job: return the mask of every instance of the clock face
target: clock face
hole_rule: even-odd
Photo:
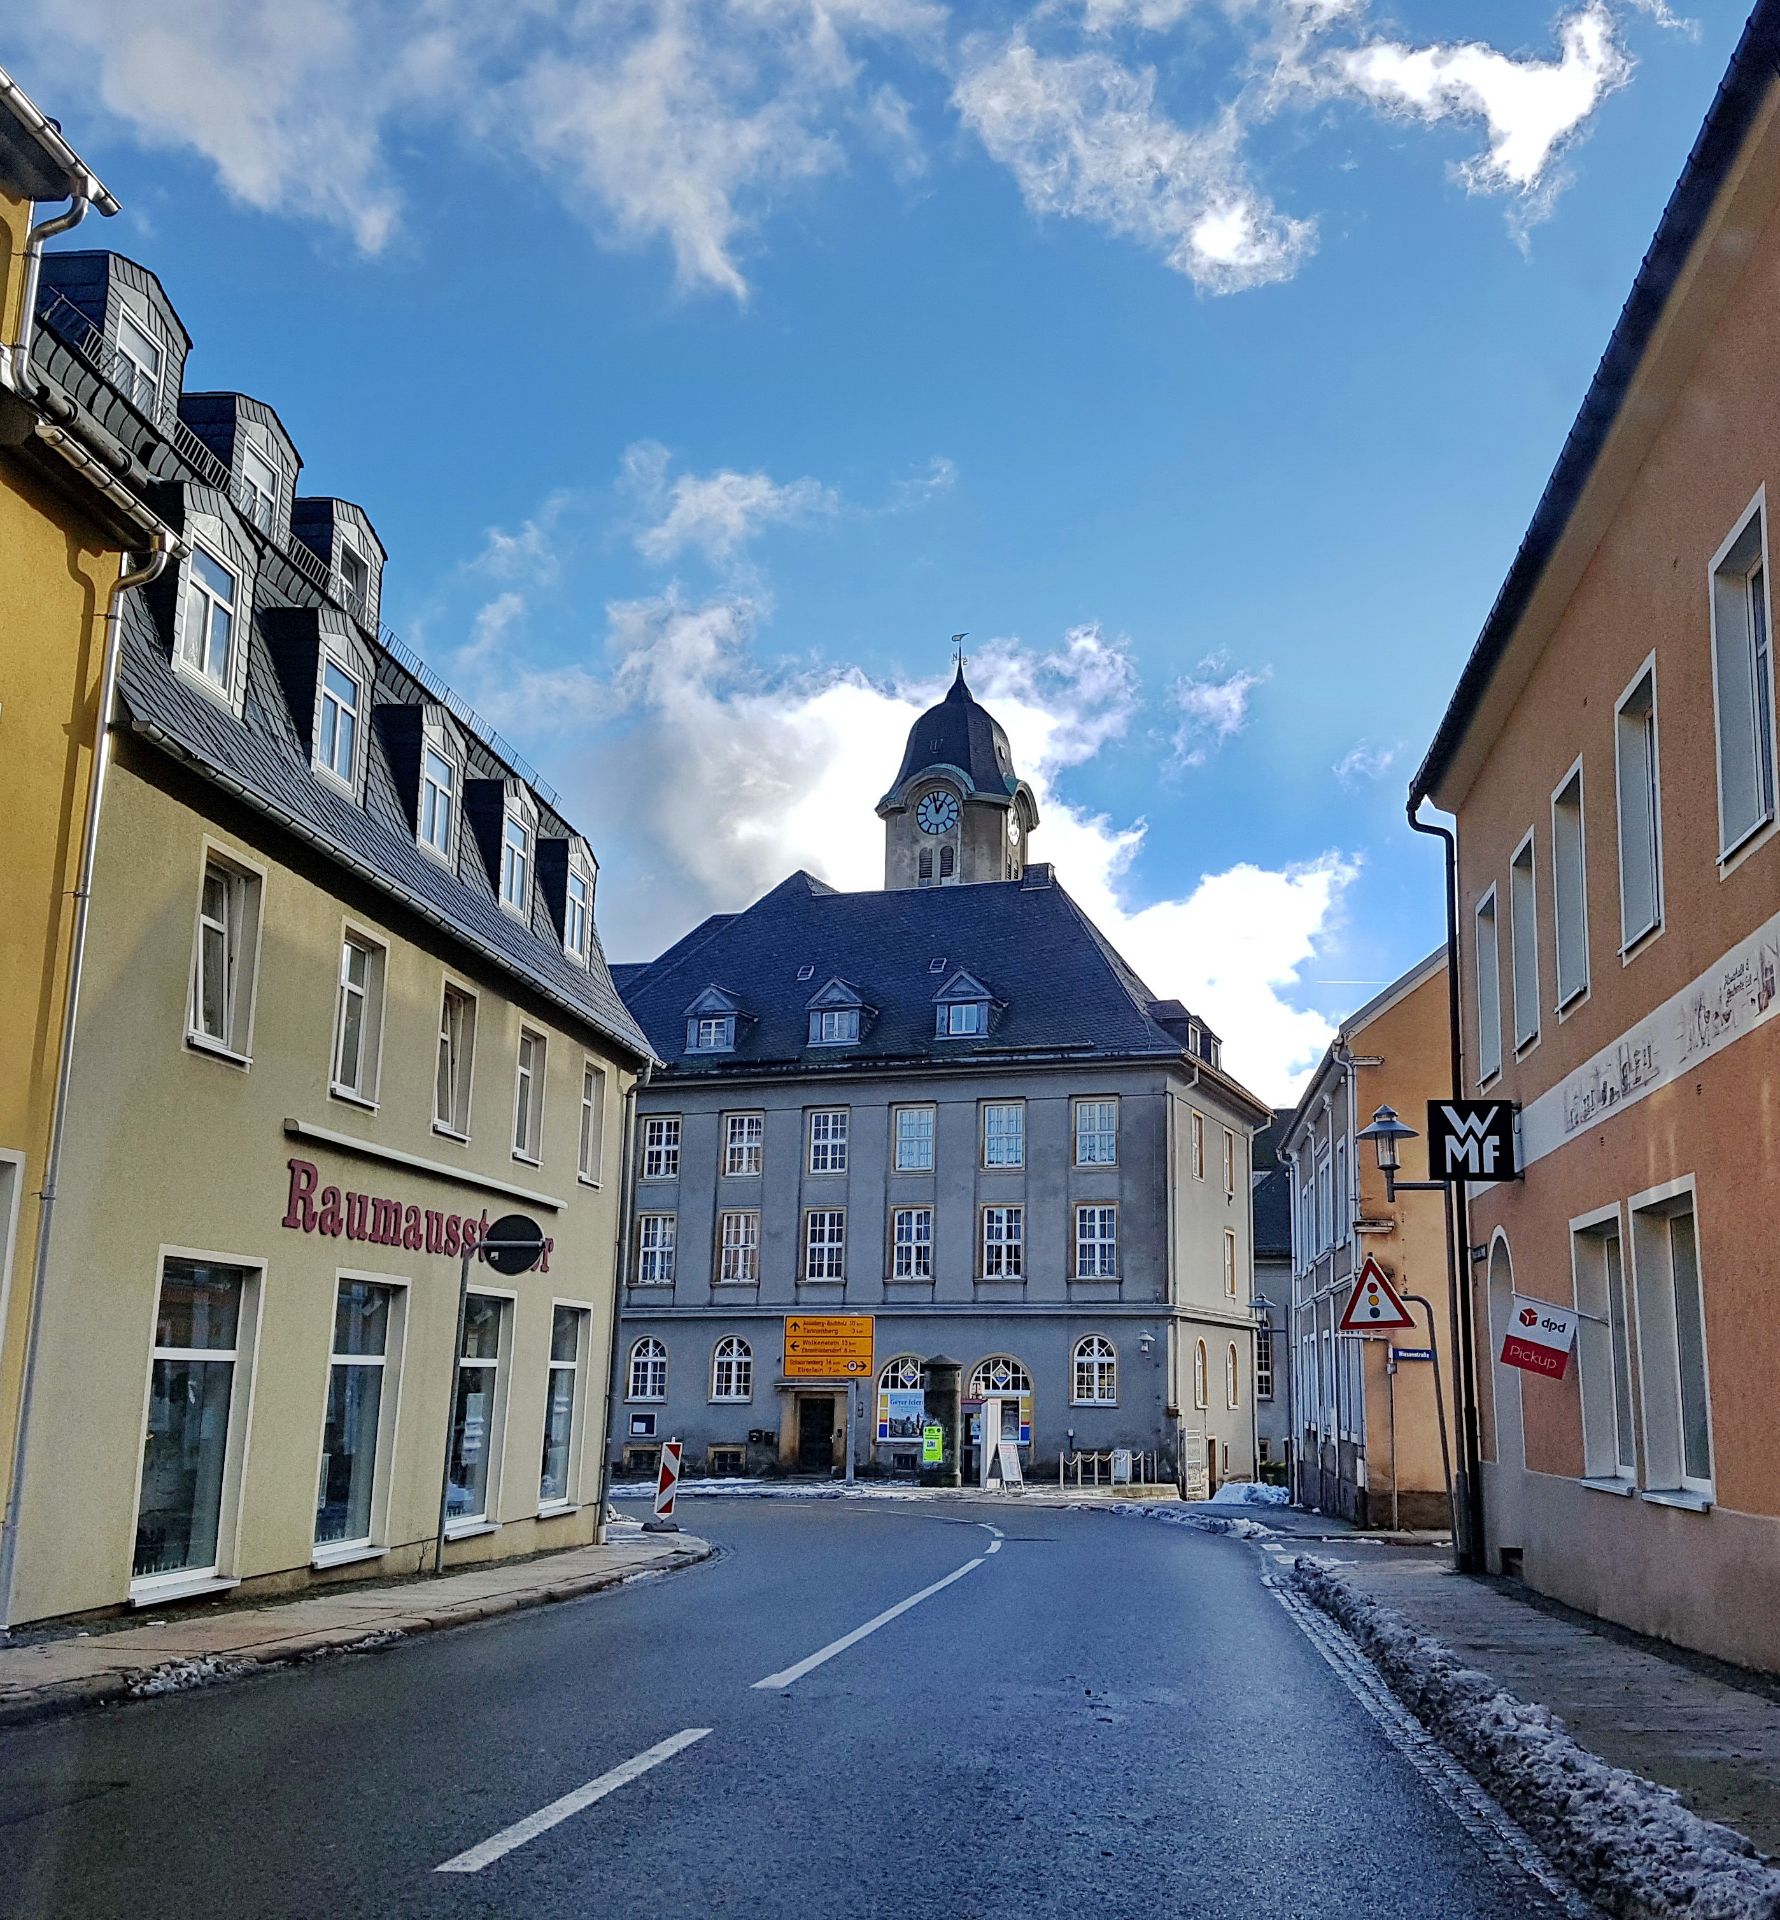
[[[943,790],[930,790],[919,802],[916,811],[917,823],[922,831],[931,835],[943,834],[951,830],[957,823],[961,811],[955,795]]]

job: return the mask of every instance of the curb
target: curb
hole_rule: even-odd
[[[368,1632],[358,1628],[318,1630],[219,1655],[184,1655],[132,1670],[79,1676],[0,1699],[0,1730],[70,1716],[86,1709],[204,1689],[283,1668],[309,1665],[338,1655],[376,1651],[427,1635],[655,1579],[714,1558],[719,1549],[703,1541],[676,1550],[651,1566],[574,1577],[554,1584],[470,1601],[428,1612],[418,1603],[414,1612]]]
[[[1356,1591],[1321,1561],[1301,1555],[1277,1571],[1286,1584],[1346,1630],[1407,1708],[1530,1834],[1566,1878],[1615,1920],[1780,1920],[1780,1873],[1744,1835],[1690,1812],[1675,1790],[1611,1765],[1580,1745],[1547,1707],[1523,1703],[1487,1673],[1465,1666],[1445,1644],[1421,1633],[1397,1611]]]

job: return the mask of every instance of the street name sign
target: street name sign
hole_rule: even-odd
[[[1515,1295],[1500,1358],[1502,1363],[1558,1381],[1565,1377],[1580,1318],[1572,1309]]]
[[[1415,1329],[1416,1322],[1374,1257],[1368,1256],[1357,1279],[1351,1296],[1338,1324],[1338,1331],[1347,1334],[1377,1333]]]
[[[1430,1100],[1427,1110],[1427,1138],[1431,1178],[1439,1182],[1496,1181],[1521,1178],[1515,1151],[1517,1105],[1509,1100]]]
[[[787,1316],[785,1322],[785,1376],[790,1379],[864,1378],[873,1374],[874,1320],[870,1315],[841,1316]]]

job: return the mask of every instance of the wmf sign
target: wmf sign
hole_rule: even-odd
[[[1447,1100],[1428,1103],[1427,1135],[1430,1171],[1435,1181],[1497,1181],[1521,1178],[1516,1158],[1517,1104],[1509,1101]]]

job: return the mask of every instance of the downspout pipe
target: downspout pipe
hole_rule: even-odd
[[[62,1153],[65,1143],[73,1063],[104,791],[111,758],[112,714],[116,698],[122,642],[122,604],[124,593],[155,580],[181,546],[174,534],[163,529],[140,567],[122,570],[108,591],[104,656],[96,708],[92,770],[74,901],[75,909],[67,969],[58,1066],[39,1209],[24,1365],[5,1514],[0,1529],[0,1639],[11,1625],[21,1496]]]
[[[30,353],[35,326],[43,247],[47,240],[76,227],[83,221],[92,203],[86,191],[72,194],[69,205],[62,212],[34,225],[28,232],[25,249],[25,273],[18,341],[5,348],[0,364],[7,387],[29,399]]]
[[[636,1132],[636,1094],[651,1083],[654,1061],[646,1061],[624,1096],[620,1159],[619,1230],[610,1322],[604,1408],[602,1450],[598,1487],[598,1513],[595,1537],[601,1544],[605,1541],[614,1443],[612,1424],[617,1401],[616,1383],[621,1362],[620,1350],[622,1304],[630,1273],[634,1203],[634,1144]]]
[[[1455,1516],[1455,1562],[1460,1572],[1481,1573],[1485,1565],[1476,1360],[1473,1344],[1474,1315],[1470,1283],[1468,1198],[1464,1181],[1452,1182],[1445,1205],[1449,1290],[1449,1335],[1459,1422],[1459,1456],[1453,1489]],[[1444,861],[1450,1075],[1453,1098],[1463,1097],[1465,1083],[1460,1005],[1457,837],[1450,828],[1418,818],[1424,794],[1412,787],[1405,811],[1411,830],[1442,841]]]

